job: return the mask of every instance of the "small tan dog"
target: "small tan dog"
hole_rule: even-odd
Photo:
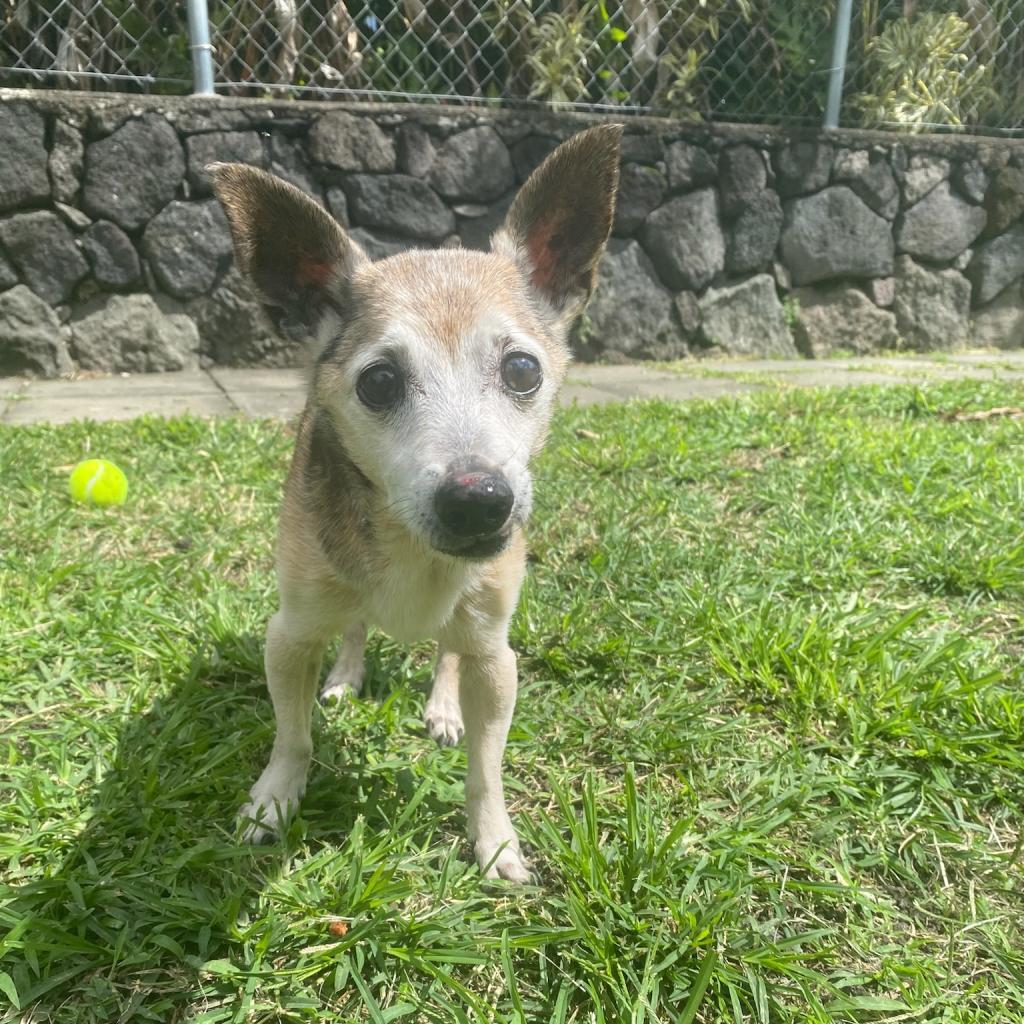
[[[467,740],[466,808],[476,859],[487,876],[522,882],[530,878],[504,800],[501,765],[517,692],[516,658],[506,638],[525,570],[524,524],[531,506],[530,458],[541,448],[570,355],[566,335],[589,298],[613,219],[621,126],[607,125],[582,132],[554,151],[522,187],[488,253],[460,250],[412,251],[373,263],[326,212],[303,192],[266,173],[237,163],[212,166],[216,193],[230,221],[238,263],[268,303],[305,322],[319,342],[281,512],[277,561],[280,607],[268,625],[265,663],[277,728],[272,754],[241,812],[254,842],[283,825],[303,794],[312,753],[311,715],[322,658],[331,639],[342,633],[343,645],[323,692],[330,697],[360,692],[367,626],[377,626],[403,642],[437,639],[440,653],[424,719],[430,735],[443,744]]]

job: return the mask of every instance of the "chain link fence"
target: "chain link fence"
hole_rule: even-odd
[[[684,119],[769,123],[821,123],[832,62],[835,0],[438,0],[210,0],[209,19],[216,93],[226,95],[502,103],[508,105],[554,104],[619,113],[656,113]],[[840,123],[849,126],[958,129],[1018,134],[1024,122],[1024,0],[937,2],[854,0]],[[0,85],[188,93],[193,76],[185,0],[1,0]]]

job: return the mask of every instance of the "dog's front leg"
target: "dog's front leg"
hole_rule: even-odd
[[[519,843],[506,808],[502,780],[502,761],[517,694],[516,654],[504,643],[492,652],[462,655],[460,659],[460,696],[467,748],[466,807],[469,833],[478,863],[487,876],[522,883],[530,881],[530,871],[519,850]]]
[[[304,791],[312,752],[311,717],[317,680],[327,640],[318,635],[303,634],[296,621],[290,620],[283,608],[272,617],[268,626],[265,659],[268,687],[276,717],[276,734],[269,762],[250,792],[250,802],[241,809],[240,816],[247,824],[244,835],[250,842],[260,842],[282,826],[296,809]]]
[[[459,687],[459,655],[443,650],[439,650],[431,692],[425,706],[424,721],[428,734],[442,746],[455,746],[465,733],[460,706]]]

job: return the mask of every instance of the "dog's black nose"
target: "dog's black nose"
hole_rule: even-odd
[[[461,540],[494,535],[507,521],[514,505],[514,495],[506,478],[500,473],[467,470],[451,473],[442,481],[435,494],[435,510],[439,521],[449,534]]]

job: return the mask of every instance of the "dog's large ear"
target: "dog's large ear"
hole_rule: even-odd
[[[369,259],[328,213],[301,190],[268,173],[240,163],[216,163],[207,168],[213,179],[213,189],[227,216],[233,238],[236,259],[240,269],[250,277],[267,304],[281,308],[289,320],[312,328],[327,307],[344,310],[347,286],[356,268]]]
[[[598,266],[611,230],[619,171],[621,125],[607,124],[581,132],[555,149],[527,180],[513,202],[505,222],[492,239],[492,250],[512,258],[559,321],[566,324],[582,311],[595,285]]]

